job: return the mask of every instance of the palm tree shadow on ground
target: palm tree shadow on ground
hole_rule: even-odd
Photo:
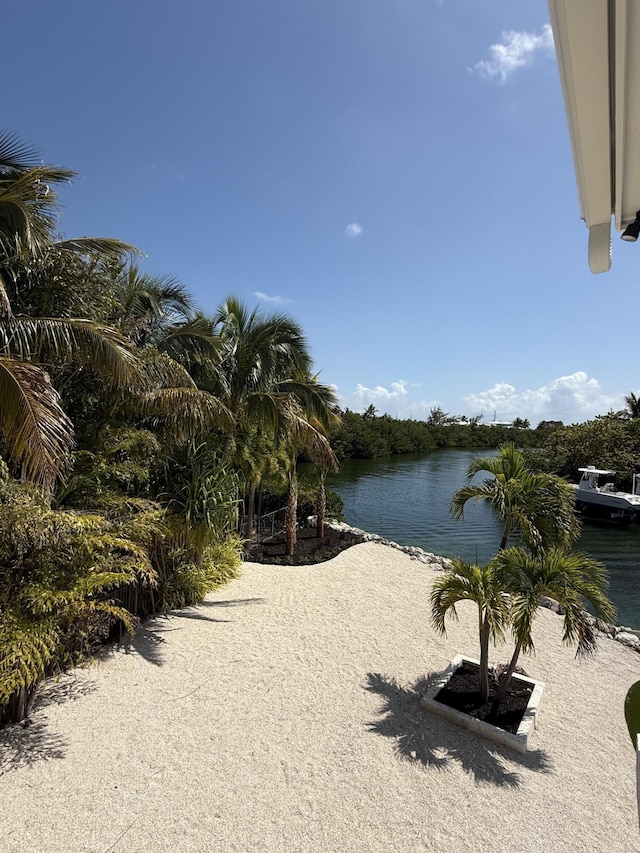
[[[178,625],[171,627],[169,617],[206,621],[216,623],[225,623],[233,620],[212,618],[199,611],[203,608],[234,607],[262,603],[264,598],[249,598],[219,601],[203,601],[199,605],[171,611],[157,616],[137,628],[133,636],[125,636],[120,645],[127,654],[134,651],[148,662],[156,666],[162,666],[164,662],[164,646],[166,639],[163,634],[183,629]],[[113,648],[109,647],[108,654]]]
[[[441,771],[446,770],[452,762],[458,762],[476,781],[503,787],[519,788],[522,782],[520,775],[507,770],[500,759],[516,760],[525,768],[539,772],[550,773],[553,769],[548,755],[542,750],[531,751],[521,755],[476,735],[422,709],[420,702],[437,673],[419,679],[408,687],[402,687],[394,679],[378,673],[368,673],[365,687],[367,691],[378,694],[384,700],[379,712],[380,720],[369,724],[369,731],[395,740],[394,750],[401,759]]]

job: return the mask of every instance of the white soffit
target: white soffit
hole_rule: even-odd
[[[640,0],[548,0],[573,154],[581,215],[589,229],[589,261],[592,272],[604,272],[610,268],[610,222],[614,214],[616,229],[622,230],[633,221],[640,206]]]

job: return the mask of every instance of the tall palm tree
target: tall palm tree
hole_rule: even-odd
[[[490,563],[492,573],[500,588],[509,594],[511,602],[511,626],[515,640],[515,649],[494,701],[492,713],[497,710],[506,693],[521,651],[533,652],[532,624],[543,596],[549,596],[563,607],[564,642],[577,644],[577,653],[586,655],[595,651],[596,633],[591,620],[584,609],[586,603],[590,605],[596,618],[609,623],[614,617],[614,607],[605,594],[607,583],[605,566],[583,552],[567,552],[557,548],[535,555],[520,547],[513,547],[499,552]]]
[[[284,314],[264,314],[256,309],[250,310],[237,298],[229,297],[214,314],[213,323],[218,339],[215,369],[198,373],[198,384],[213,394],[230,414],[230,424],[226,430],[225,453],[234,458],[243,452],[237,445],[243,435],[250,435],[253,429],[264,437],[269,437],[278,448],[294,436],[310,429],[310,419],[316,417],[321,425],[328,415],[327,406],[336,402],[327,395],[334,392],[310,378],[312,362],[307,342],[300,325]],[[249,494],[253,494],[255,484],[252,475],[245,485]]]
[[[111,325],[120,329],[125,336],[142,348],[156,342],[169,324],[190,321],[194,315],[193,301],[184,284],[174,278],[167,276],[155,276],[149,273],[143,273],[136,262],[130,262],[120,270],[115,279],[113,288],[114,304],[109,320]]]
[[[292,394],[282,407],[286,422],[286,437],[283,442],[289,449],[289,463],[287,467],[288,493],[286,520],[286,556],[293,556],[296,540],[297,504],[298,493],[297,472],[297,458],[300,451],[306,450],[315,462],[326,469],[337,471],[339,465],[326,433],[337,424],[338,417],[336,413],[337,401],[334,390],[318,382],[316,377],[307,380],[306,409]]]
[[[457,491],[451,499],[450,510],[454,518],[462,521],[466,504],[470,500],[487,502],[493,513],[504,525],[499,548],[504,549],[512,535],[518,534],[526,546],[533,550],[552,545],[567,547],[578,538],[580,527],[575,511],[575,496],[570,486],[560,478],[550,474],[533,472],[527,465],[523,455],[511,442],[499,447],[498,456],[476,458],[469,466],[466,477],[469,481],[477,474],[484,471],[494,476],[478,484],[468,484]]]
[[[438,577],[433,585],[430,598],[432,624],[441,633],[445,633],[446,627],[445,622],[447,614],[457,618],[456,605],[463,600],[473,601],[477,606],[480,649],[480,699],[483,704],[488,701],[489,689],[488,675],[489,663],[489,643],[503,638],[509,615],[508,597],[499,583],[491,566],[478,566],[455,558],[442,576]]]
[[[264,315],[255,308],[252,312],[238,299],[230,297],[219,307],[212,320],[220,341],[218,352],[218,370],[210,379],[210,390],[223,401],[234,417],[234,427],[228,438],[228,450],[232,446],[237,432],[245,419],[254,424],[273,429],[278,427],[278,393],[292,393],[296,397],[295,376],[311,375],[311,358],[306,340],[300,326],[291,319],[282,314]]]
[[[13,462],[22,469],[22,475],[48,487],[61,475],[73,438],[71,423],[62,410],[46,374],[34,365],[24,367],[24,361],[36,362],[44,357],[83,358],[107,371],[116,382],[123,385],[132,385],[135,380],[135,358],[120,336],[112,330],[85,320],[14,316],[7,290],[7,283],[52,245],[58,207],[55,185],[70,180],[74,173],[67,169],[37,164],[34,152],[10,134],[2,133],[0,139],[0,372],[3,392],[0,396],[0,424],[3,429],[3,437]],[[118,241],[95,238],[80,238],[55,242],[59,253],[70,255],[100,253],[115,257],[134,249]],[[22,417],[21,413],[28,409],[31,417]]]

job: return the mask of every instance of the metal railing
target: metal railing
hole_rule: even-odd
[[[257,541],[259,542],[265,539],[272,538],[277,535],[284,533],[286,529],[286,507],[280,509],[260,516],[258,519],[256,527],[257,531]]]

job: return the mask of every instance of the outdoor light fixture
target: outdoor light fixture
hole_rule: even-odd
[[[621,235],[621,239],[625,241],[632,242],[637,241],[640,233],[640,210],[637,211],[635,220],[630,224],[627,227]]]

